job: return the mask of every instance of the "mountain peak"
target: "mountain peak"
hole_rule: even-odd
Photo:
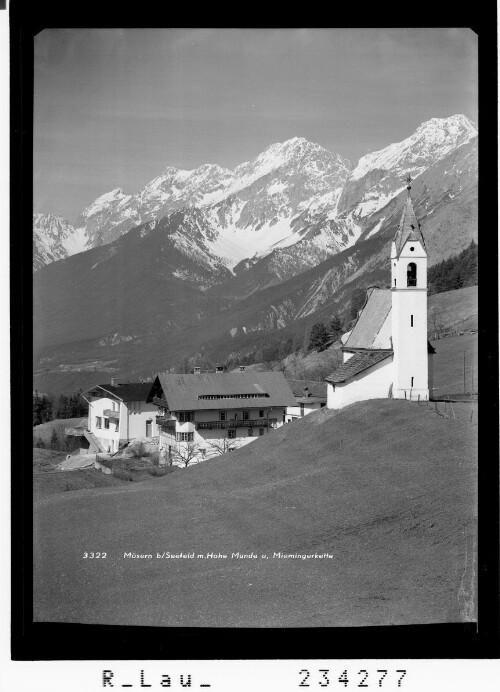
[[[457,114],[446,118],[433,118],[423,123],[407,138],[399,142],[391,144],[384,148],[361,157],[351,176],[351,181],[359,180],[372,170],[393,170],[397,175],[411,173],[413,178],[426,168],[431,160],[436,161],[442,158],[453,149],[458,147],[467,142],[477,135],[477,126],[463,114]]]
[[[476,136],[478,133],[477,125],[473,121],[463,114],[457,114],[444,118],[432,118],[419,126],[415,132],[415,136],[432,131],[441,131],[450,133],[450,134],[462,132],[471,137]]]

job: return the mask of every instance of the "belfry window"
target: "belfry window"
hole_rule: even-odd
[[[417,269],[416,264],[412,262],[408,264],[407,271],[407,286],[416,286],[417,284]]]

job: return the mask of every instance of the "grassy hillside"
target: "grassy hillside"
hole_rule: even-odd
[[[436,349],[434,360],[436,394],[463,392],[463,355],[465,351],[466,365],[466,391],[471,391],[472,384],[477,392],[477,334],[468,334],[458,335],[460,331],[478,330],[478,311],[477,286],[473,286],[430,296],[428,300],[428,313],[429,337]],[[247,367],[248,370],[267,370],[273,368],[285,369],[285,375],[290,378],[299,377],[310,377],[321,380],[341,363],[340,345],[338,342],[322,352],[312,352],[304,355],[300,353],[291,355],[281,361],[273,363],[258,363]],[[434,339],[434,334],[458,333],[444,338]]]
[[[33,440],[41,439],[47,444],[50,440],[53,432],[55,429],[57,434],[61,439],[64,434],[64,430],[67,428],[80,427],[87,424],[89,418],[85,417],[78,417],[80,418],[56,419],[33,427]]]
[[[354,405],[338,412],[324,409],[284,427],[238,451],[153,481],[121,487],[60,493],[38,501],[34,507],[34,618],[38,621],[180,626],[341,626],[451,622],[475,619],[473,572],[476,499],[476,427],[438,416],[431,406],[392,400],[381,400]],[[157,551],[201,555],[220,553],[228,557],[157,559]],[[328,554],[331,558],[278,558],[277,554]],[[106,559],[83,559],[84,551],[105,551]],[[138,559],[123,558],[126,552],[154,556]],[[257,558],[230,557],[237,552]]]
[[[436,350],[434,357],[434,394],[438,396],[446,394],[478,392],[478,334],[465,334],[447,337],[432,342]],[[465,387],[464,384],[464,355],[465,357]]]
[[[435,325],[445,331],[457,331],[478,330],[478,286],[472,286],[451,291],[448,291],[430,296],[428,300],[428,319],[429,323],[428,328],[430,333],[434,331]]]

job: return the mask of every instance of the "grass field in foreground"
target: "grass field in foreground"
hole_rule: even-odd
[[[166,476],[137,484],[51,495],[34,503],[34,618],[39,621],[175,626],[347,626],[452,622],[475,619],[474,583],[476,492],[476,428],[436,415],[431,406],[395,400],[378,400],[354,405],[337,412],[324,409],[280,429],[235,452]],[[164,551],[200,554],[222,553],[228,558],[157,559]],[[331,554],[332,558],[297,559],[272,557],[276,554]],[[85,551],[106,552],[106,559],[83,559]],[[154,557],[139,559],[124,558],[127,551]],[[232,553],[252,554],[258,558],[231,558]]]

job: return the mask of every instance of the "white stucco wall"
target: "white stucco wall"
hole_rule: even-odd
[[[122,406],[127,407],[129,414],[129,419],[128,423],[129,427],[128,435],[128,439],[131,440],[141,437],[146,437],[146,421],[152,420],[151,432],[151,436],[154,437],[158,435],[158,427],[155,418],[158,413],[158,408],[153,403],[140,402],[128,402]]]
[[[119,402],[110,398],[103,397],[96,399],[92,399],[89,404],[88,427],[89,431],[95,435],[103,445],[106,450],[112,452],[118,451],[119,443],[122,433],[123,416],[124,412]],[[104,428],[105,422],[104,410],[113,409],[113,406],[119,413],[118,430],[116,430],[116,419],[109,419],[109,429]],[[101,428],[97,427],[96,417],[101,417]]]
[[[235,438],[228,439],[228,428],[196,429],[196,422],[216,422],[220,420],[220,410],[203,410],[194,412],[194,421],[184,423],[176,422],[176,431],[159,429],[159,447],[162,463],[166,463],[165,455],[170,445],[173,450],[188,444],[176,441],[176,432],[193,432],[193,443],[199,446],[200,450],[205,449],[205,455],[201,453],[191,464],[215,455],[210,446],[210,442],[220,442],[225,439],[230,443],[234,440],[236,449],[261,437],[258,426],[252,429],[253,434],[249,435],[247,427],[237,427]],[[256,420],[262,418],[259,414],[262,409],[266,423],[262,428],[264,432],[264,436],[271,432],[272,428],[267,429],[267,418],[277,420],[276,427],[281,427],[283,423],[284,407],[279,408],[249,409],[249,420]],[[233,420],[236,413],[238,420],[242,420],[242,409],[226,409],[226,420]]]
[[[394,355],[394,383],[393,394],[394,398],[429,399],[427,337],[427,256],[420,242],[408,241],[403,248],[399,257],[391,257],[392,281],[391,287],[392,305],[392,335]],[[414,287],[407,287],[407,267],[410,262],[415,263],[417,268],[417,281]],[[396,287],[394,287],[394,278],[396,278]]]
[[[89,407],[88,428],[101,442],[105,448],[112,452],[118,451],[119,445],[133,440],[139,437],[146,437],[146,420],[152,420],[151,437],[158,436],[158,427],[155,420],[158,410],[155,405],[142,402],[122,402],[106,397],[89,399]],[[109,420],[109,429],[105,428],[104,411],[114,407],[119,411],[119,421],[118,432],[116,428],[116,422],[113,418]],[[97,428],[96,417],[101,417],[101,428]]]
[[[294,418],[301,417],[301,411],[300,404],[296,406],[290,406],[286,408],[285,416],[285,420],[287,423],[292,421]],[[321,404],[317,402],[315,403],[310,403],[304,404],[304,411],[303,416],[307,415],[321,408]]]
[[[339,409],[356,402],[370,399],[383,398],[388,398],[393,378],[393,357],[389,356],[388,358],[376,364],[370,368],[355,376],[346,383],[334,385],[328,382],[327,395],[327,407],[331,409]]]

